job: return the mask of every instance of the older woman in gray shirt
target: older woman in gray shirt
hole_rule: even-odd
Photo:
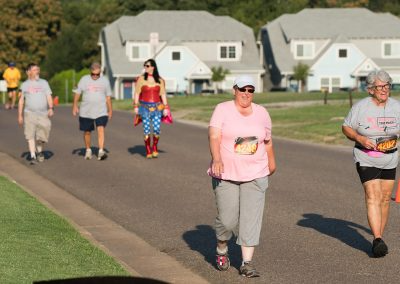
[[[390,97],[390,91],[392,79],[387,72],[381,70],[369,73],[366,79],[367,89],[370,96],[363,99],[353,106],[346,118],[342,127],[342,131],[347,138],[355,142],[353,153],[355,163],[361,181],[364,188],[367,211],[367,217],[374,239],[372,243],[372,252],[375,257],[384,257],[388,252],[388,248],[382,238],[388,218],[390,201],[394,184],[398,161],[397,140],[400,129],[400,103],[396,100]]]

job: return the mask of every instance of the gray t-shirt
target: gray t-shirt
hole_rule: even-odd
[[[400,102],[392,98],[388,98],[385,106],[378,106],[373,102],[371,96],[358,102],[354,105],[344,121],[344,125],[352,128],[359,134],[368,137],[375,145],[380,138],[387,138],[394,135],[399,137],[400,129]],[[354,159],[356,163],[359,162],[360,166],[375,167],[385,169],[389,169],[396,168],[398,163],[398,152],[390,153],[373,152],[367,153],[368,152],[355,147],[353,151]],[[361,146],[356,143],[356,146]]]
[[[111,88],[109,82],[105,77],[101,77],[96,80],[93,80],[90,75],[84,75],[79,82],[75,93],[82,95],[82,100],[80,106],[80,117],[95,119],[99,117],[108,115],[107,111],[106,98],[107,97],[112,95]]]
[[[25,100],[25,106],[24,111],[37,113],[40,114],[47,115],[48,109],[48,103],[47,99],[49,96],[51,97],[52,92],[49,85],[47,81],[39,78],[38,80],[27,80],[21,84],[21,90]]]

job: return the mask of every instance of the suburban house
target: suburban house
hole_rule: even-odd
[[[166,82],[167,93],[195,93],[210,92],[215,89],[224,90],[231,89],[236,76],[246,74],[253,76],[256,83],[256,92],[263,91],[263,75],[265,71],[261,62],[253,30],[247,26],[228,16],[216,16],[204,11],[145,11],[135,16],[123,16],[103,28],[100,34],[99,43],[101,50],[101,59],[104,75],[109,78],[116,99],[131,98],[136,78],[143,73],[143,63],[150,58],[155,59],[161,76]],[[212,82],[212,67],[221,67],[229,72],[221,82]]]
[[[295,14],[285,14],[263,26],[259,35],[263,50],[262,54],[266,72],[264,85],[266,89],[297,90],[298,82],[293,79],[294,67],[300,62],[309,66],[310,72],[305,86],[308,91],[318,91],[326,89],[330,92],[341,89],[365,89],[365,79],[367,74],[374,69],[384,69],[391,75],[394,84],[400,84],[400,18],[388,13],[376,13],[364,8],[331,8],[327,9],[305,9]]]

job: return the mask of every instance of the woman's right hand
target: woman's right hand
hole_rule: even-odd
[[[224,171],[224,166],[222,161],[214,161],[213,159],[211,167],[211,172],[212,170],[213,175],[217,176],[221,176]]]
[[[356,141],[364,147],[364,148],[369,149],[375,149],[376,146],[368,137],[358,134],[356,138]]]

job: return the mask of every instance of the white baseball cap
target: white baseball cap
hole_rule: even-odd
[[[253,78],[250,76],[246,75],[242,75],[242,76],[237,77],[234,82],[234,86],[238,86],[236,87],[240,88],[247,86],[250,86],[255,87],[255,83]]]

